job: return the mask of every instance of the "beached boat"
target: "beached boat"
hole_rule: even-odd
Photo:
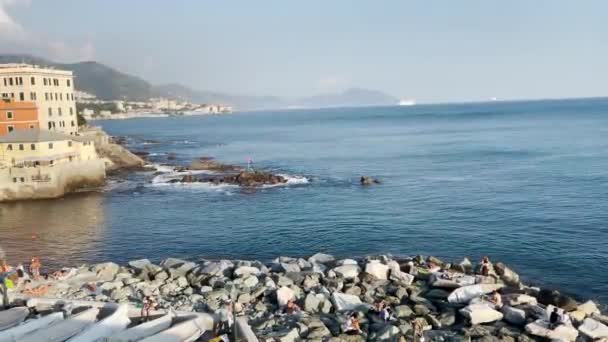
[[[129,309],[127,305],[120,305],[112,314],[93,325],[92,325],[85,330],[69,340],[71,342],[85,342],[96,341],[100,339],[106,338],[114,334],[125,330],[131,322],[128,315]]]
[[[460,303],[464,304],[468,303],[473,299],[492,292],[501,288],[505,286],[501,284],[478,284],[474,285],[465,286],[458,288],[451,293],[448,297],[448,302],[453,303]]]
[[[54,342],[65,341],[87,329],[89,327],[94,324],[97,319],[100,309],[98,308],[90,308],[85,311],[75,315],[67,319],[54,324],[44,329],[40,329],[27,335],[20,339],[20,342]]]
[[[176,325],[153,336],[141,340],[141,342],[190,342],[195,341],[205,333],[208,323],[205,317],[199,316]]]
[[[4,311],[0,311],[0,331],[2,331],[16,326],[25,320],[30,313],[29,309],[26,307],[16,307]]]
[[[110,336],[107,340],[109,342],[126,342],[139,341],[143,339],[154,335],[169,328],[171,325],[175,316],[171,311],[169,313],[145,323],[143,323],[123,331]]]
[[[15,342],[20,341],[22,337],[39,329],[45,329],[51,325],[56,323],[64,319],[64,315],[63,312],[56,312],[45,316],[38,319],[32,319],[22,324],[1,332],[0,333],[0,342]]]

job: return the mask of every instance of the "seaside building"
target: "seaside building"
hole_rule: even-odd
[[[39,130],[38,111],[35,103],[27,101],[23,102],[16,102],[11,99],[0,99],[0,137],[14,131],[27,130]]]
[[[40,129],[60,132],[71,135],[76,135],[78,131],[77,117],[74,92],[74,77],[72,71],[59,70],[52,68],[44,68],[36,65],[24,64],[0,64],[0,98],[9,98],[16,102],[33,102],[37,108]]]
[[[0,200],[10,200],[58,197],[69,191],[82,187],[102,184],[105,178],[105,165],[103,160],[98,156],[92,139],[85,136],[72,136],[56,132],[36,129],[30,130],[16,130],[0,137]]]

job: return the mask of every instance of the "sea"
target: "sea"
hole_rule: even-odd
[[[459,263],[466,256],[476,263],[483,255],[508,264],[530,284],[559,289],[578,298],[590,298],[608,304],[608,99],[565,100],[455,104],[244,112],[227,115],[112,120],[92,122],[115,136],[125,137],[131,150],[148,153],[149,162],[157,171],[136,172],[120,177],[110,177],[107,186],[96,191],[71,195],[59,199],[0,204],[0,245],[6,252],[10,263],[27,262],[31,256],[39,256],[47,269],[105,261],[122,263],[142,257],[157,261],[170,256],[195,260],[203,258],[258,259],[266,262],[280,255],[305,257],[320,251],[343,257],[356,257],[374,254],[391,254],[396,256],[431,255]],[[290,180],[286,185],[253,189],[205,184],[168,184],[168,180],[178,177],[171,165],[186,165],[199,157],[213,157],[219,161],[241,165],[282,174]],[[381,180],[381,184],[363,187],[358,181],[363,174]]]

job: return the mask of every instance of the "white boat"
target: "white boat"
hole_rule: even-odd
[[[25,307],[16,307],[4,311],[0,311],[0,331],[2,331],[16,326],[25,320],[30,313],[29,308]]]
[[[416,103],[414,99],[401,99],[398,104],[400,105],[398,106],[412,106],[416,104]]]
[[[154,335],[169,328],[171,325],[175,316],[171,311],[169,313],[145,323],[136,326],[110,336],[107,340],[107,342],[128,342],[139,341],[143,339]]]
[[[196,317],[176,325],[153,336],[141,340],[141,342],[191,342],[195,341],[204,334],[208,327],[208,323],[206,317],[198,316]]]
[[[85,311],[50,326],[44,329],[38,330],[24,336],[19,342],[56,342],[65,341],[85,330],[96,322],[100,309],[98,308],[90,308]]]
[[[505,286],[501,284],[479,284],[473,285],[465,286],[458,288],[451,293],[448,297],[448,302],[453,303],[460,303],[464,304],[468,303],[473,299],[500,289]]]
[[[15,342],[19,341],[24,336],[39,329],[45,329],[49,326],[58,322],[64,319],[64,314],[61,312],[55,312],[38,319],[32,319],[22,324],[4,331],[0,332],[0,342]]]
[[[128,305],[120,305],[112,314],[93,325],[92,325],[85,330],[69,340],[69,342],[85,342],[96,341],[110,336],[126,329],[131,322],[128,315],[129,310]]]

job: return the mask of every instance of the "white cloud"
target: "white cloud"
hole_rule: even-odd
[[[95,55],[95,50],[94,46],[90,40],[77,44],[50,39],[43,34],[29,31],[25,28],[10,14],[9,9],[14,10],[21,10],[30,6],[31,0],[0,0],[0,45],[10,51],[1,51],[6,52],[30,54],[59,61],[69,61],[92,60]]]

